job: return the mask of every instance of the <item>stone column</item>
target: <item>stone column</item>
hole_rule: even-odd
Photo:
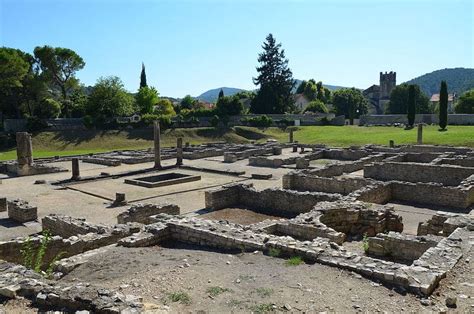
[[[33,161],[32,154],[32,147],[31,136],[29,133],[25,132],[17,132],[16,134],[17,150],[17,158],[18,164],[19,166],[28,165],[32,165]]]
[[[116,195],[116,197],[113,203],[113,205],[118,206],[127,204],[126,198],[126,194],[124,193],[117,192]]]
[[[154,145],[155,163],[154,168],[161,169],[161,161],[160,142],[160,128],[159,123],[158,121],[154,121]]]
[[[178,139],[177,137],[177,156],[176,165],[178,165],[179,166],[183,164],[183,140],[180,136]]]
[[[296,152],[297,152],[298,147],[297,144],[293,144],[292,148],[293,150],[291,151]]]
[[[423,131],[423,126],[420,122],[420,124],[418,124],[417,135],[417,144],[421,145],[422,143],[423,145],[423,133],[422,135]]]
[[[293,129],[290,129],[289,138],[289,143],[293,143]]]
[[[79,160],[78,158],[72,158],[72,180],[76,180],[80,179],[80,175]]]

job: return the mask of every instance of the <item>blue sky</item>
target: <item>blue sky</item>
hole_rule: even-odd
[[[134,91],[138,88],[141,62],[145,63],[149,85],[155,86],[162,95],[180,97],[189,94],[196,96],[209,89],[224,86],[253,89],[252,77],[256,75],[257,55],[266,36],[270,32],[282,43],[295,78],[302,79],[314,78],[328,84],[365,88],[378,81],[380,71],[396,71],[398,83],[437,69],[455,67],[474,67],[473,45],[474,25],[474,1],[400,0],[346,1],[276,0],[168,0],[96,0],[0,0],[0,45],[17,48],[30,52],[39,45],[70,47],[85,59],[86,65],[77,75],[85,85],[93,85],[99,76],[118,75],[128,90]]]

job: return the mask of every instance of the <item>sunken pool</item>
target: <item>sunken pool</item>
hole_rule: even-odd
[[[191,175],[179,173],[171,172],[173,173],[168,173],[137,178],[131,179],[125,179],[124,182],[130,184],[151,188],[171,185],[201,180],[201,176],[197,175]]]

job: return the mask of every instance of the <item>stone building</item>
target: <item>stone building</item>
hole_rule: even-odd
[[[384,114],[386,104],[389,102],[390,96],[392,91],[396,85],[396,72],[391,71],[387,73],[380,72],[380,80],[379,85],[374,84],[368,88],[363,91],[363,95],[367,98],[371,106],[369,109],[370,113],[380,114]]]

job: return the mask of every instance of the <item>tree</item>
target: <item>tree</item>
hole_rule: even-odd
[[[239,98],[240,97],[233,95],[235,96],[224,96],[218,99],[216,106],[219,116],[224,116],[239,115],[243,110],[243,106]]]
[[[415,121],[416,105],[416,90],[415,85],[409,85],[408,88],[407,110],[407,114],[408,124],[411,127],[413,127]]]
[[[386,109],[386,114],[406,114],[408,109],[408,95],[409,85],[404,83],[397,86],[393,89],[390,96],[390,100]],[[430,107],[429,99],[420,89],[418,85],[414,85],[415,93],[415,99],[417,104],[416,113],[431,113],[432,111]]]
[[[176,114],[172,102],[168,99],[162,98],[160,99],[159,99],[157,105],[156,103],[155,112],[156,114],[168,116],[175,116]]]
[[[88,102],[87,110],[90,115],[95,116],[114,117],[131,115],[134,111],[134,99],[124,88],[122,81],[117,76],[110,76],[112,77],[99,78],[93,89]]]
[[[440,91],[439,112],[439,125],[441,129],[441,130],[445,130],[447,125],[448,119],[448,111],[447,113],[448,105],[448,89],[446,81],[441,81]]]
[[[458,101],[455,107],[455,112],[461,114],[474,114],[474,89],[471,89],[460,96]]]
[[[148,87],[147,86],[147,82],[145,68],[144,63],[142,63],[142,67],[140,79],[140,88]]]
[[[294,105],[293,100],[291,96],[291,92],[295,84],[291,71],[288,67],[288,61],[285,57],[284,51],[281,47],[281,43],[277,44],[272,34],[268,34],[262,47],[264,51],[259,54],[258,61],[260,64],[256,69],[259,74],[253,81],[255,85],[260,86],[256,96],[251,103],[251,111],[255,113],[284,113],[292,109]]]
[[[84,60],[75,52],[71,49],[58,47],[42,46],[44,47],[36,47],[33,51],[42,75],[51,85],[52,89],[58,88],[62,97],[63,103],[63,110],[62,110],[66,117],[70,117],[70,110],[68,101],[68,97],[72,90],[78,87],[78,80],[75,76],[76,72],[84,68],[85,64]]]
[[[223,96],[224,98],[224,92],[221,88],[220,91],[218,95],[218,99],[222,98]]]
[[[135,97],[137,106],[139,111],[143,114],[148,113],[152,113],[154,109],[154,106],[158,103],[159,97],[158,91],[153,87],[149,87],[145,86],[146,87],[141,87]]]
[[[187,95],[181,100],[180,105],[180,109],[185,109],[192,110],[195,105],[197,102],[197,100],[192,97],[193,96]]]
[[[0,50],[0,111],[6,116],[13,116],[17,118],[21,118],[22,106],[26,94],[25,89],[29,79],[29,75],[32,71],[32,67],[34,60],[32,56],[20,50],[11,48],[1,47]],[[29,115],[32,115],[31,110]]]
[[[61,104],[57,101],[51,98],[44,98],[37,107],[35,113],[36,116],[40,118],[46,118],[44,119],[52,118],[56,118],[60,115],[61,111]]]
[[[345,115],[346,119],[350,119],[350,124],[353,125],[353,120],[368,112],[368,103],[366,99],[360,90],[353,88],[344,88],[338,90],[334,92],[333,97],[333,104],[337,115]]]
[[[320,100],[315,100],[308,103],[304,111],[304,112],[323,113],[328,113],[328,109],[324,103]]]

